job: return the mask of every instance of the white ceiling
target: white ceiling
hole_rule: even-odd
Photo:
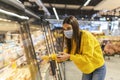
[[[98,4],[98,5],[94,7],[94,10],[112,10],[116,8],[120,7],[120,0],[103,0],[103,1]]]

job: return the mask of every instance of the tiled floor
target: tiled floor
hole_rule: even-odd
[[[110,57],[110,59],[109,61],[107,57],[105,58],[107,70],[106,76],[105,80],[120,80],[120,57],[117,55],[118,56]],[[66,79],[64,80],[81,80],[82,73],[80,72],[74,64],[75,63],[70,62],[66,62],[65,66],[66,72],[65,71],[66,75]]]

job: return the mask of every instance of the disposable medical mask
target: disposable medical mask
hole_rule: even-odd
[[[71,39],[73,35],[73,30],[65,30],[64,33],[65,37],[69,39]]]

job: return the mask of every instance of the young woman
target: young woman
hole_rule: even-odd
[[[77,20],[74,16],[70,16],[70,17],[65,18],[63,22],[63,26],[65,39],[65,43],[66,47],[64,52],[61,52],[58,58],[56,58],[60,61],[64,61],[69,59],[73,61],[79,69],[83,72],[82,79],[83,80],[104,80],[106,72],[105,62],[104,60],[102,51],[99,43],[95,37],[89,32],[84,30],[80,30],[79,27],[78,21]]]

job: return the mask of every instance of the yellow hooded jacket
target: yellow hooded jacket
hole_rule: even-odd
[[[75,54],[76,44],[73,39],[72,42],[72,49],[70,55],[70,60],[72,60],[76,65],[83,73],[88,74],[92,72],[96,69],[104,65],[104,60],[102,52],[100,45],[98,41],[90,32],[84,30],[80,30],[82,31],[81,43],[81,47],[80,52],[81,53]],[[66,48],[64,52],[68,53],[67,52],[67,49]]]

